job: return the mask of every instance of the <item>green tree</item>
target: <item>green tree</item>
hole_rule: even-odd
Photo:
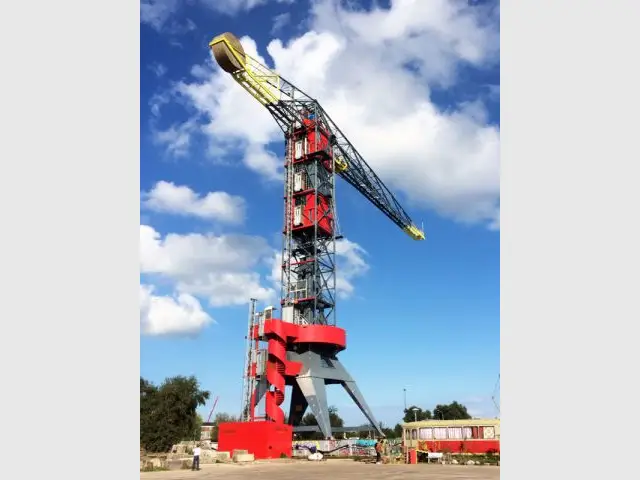
[[[211,439],[214,443],[218,441],[219,429],[219,425],[222,423],[238,422],[240,418],[223,412],[219,412],[221,413],[216,414],[214,418],[213,425],[213,429]]]
[[[468,419],[472,419],[471,415],[467,412],[467,407],[461,404],[454,400],[453,402],[447,405],[442,405],[438,404],[434,409],[433,416],[436,419],[449,420]]]
[[[157,387],[141,377],[140,382],[140,442],[142,448],[147,449],[144,439],[157,435],[156,430],[159,427],[155,421],[158,399],[157,392]]]
[[[334,406],[328,406],[330,425],[333,427],[343,427],[344,423],[343,419],[339,416],[337,408]],[[315,417],[311,411],[305,415],[301,421],[301,425],[307,426],[318,425],[318,423]]]
[[[395,434],[393,429],[390,428],[385,426],[383,422],[379,422],[379,427],[380,429],[384,434],[386,438],[395,438]]]
[[[403,421],[406,423],[415,421],[419,421],[431,419],[432,417],[431,411],[427,410],[423,410],[415,405],[404,410],[404,414]]]
[[[177,376],[167,379],[158,387],[141,377],[140,382],[140,443],[148,452],[164,452],[170,449],[173,444],[185,439],[199,438],[200,425],[196,411],[198,407],[205,404],[210,395],[208,391],[200,390],[196,377]]]
[[[201,436],[201,433],[202,425],[204,422],[203,418],[198,414],[196,414],[196,417],[192,434],[192,438],[195,440],[200,440]]]
[[[396,424],[394,427],[393,432],[394,430],[394,438],[401,438],[403,433],[402,425],[400,424]]]
[[[221,423],[226,423],[237,422],[239,421],[239,417],[223,412],[215,414],[214,421],[213,420],[214,425],[218,425]]]
[[[343,427],[344,423],[343,419],[339,416],[337,408],[334,406],[328,406],[329,415],[329,419],[331,427]],[[300,423],[301,426],[312,426],[319,425],[315,417],[312,412],[308,412],[302,419]],[[322,439],[323,437],[322,432],[300,432],[299,438],[303,440],[316,439]]]

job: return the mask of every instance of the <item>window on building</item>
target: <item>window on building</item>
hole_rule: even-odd
[[[493,439],[495,436],[495,431],[493,426],[485,426],[484,429],[483,434],[484,432],[483,438],[486,439]]]
[[[460,427],[448,427],[448,438],[451,439],[462,439],[462,428]]]
[[[462,429],[463,439],[471,439],[472,437],[472,427],[463,427]]]
[[[411,438],[412,440],[416,440],[417,438],[417,429],[412,429],[411,432]]]
[[[433,437],[433,432],[432,428],[420,428],[419,431],[419,439],[422,440],[431,440]]]

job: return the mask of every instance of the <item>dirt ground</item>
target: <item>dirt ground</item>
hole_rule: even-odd
[[[383,465],[367,464],[350,460],[329,460],[321,462],[300,461],[290,462],[259,462],[247,465],[227,464],[209,464],[203,465],[200,471],[183,470],[159,472],[140,472],[141,480],[225,479],[229,480],[254,478],[262,474],[268,474],[270,478],[276,478],[280,480],[324,480],[328,478],[332,480],[353,479],[387,479],[391,480],[410,479],[449,480],[457,479],[486,480],[500,479],[500,468],[493,466],[467,466],[424,464],[413,465],[399,464]]]

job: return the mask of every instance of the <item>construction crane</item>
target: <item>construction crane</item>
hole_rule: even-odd
[[[500,374],[498,374],[498,376],[491,398],[498,413],[498,416],[500,416],[500,407],[499,403],[496,399],[496,396],[500,394],[499,393],[498,391],[500,386]]]
[[[219,398],[219,396],[216,396],[211,410],[209,414],[207,419],[207,423],[209,423],[210,422],[214,411],[217,405]]]
[[[285,385],[292,386],[288,425],[299,425],[306,408],[310,407],[324,436],[332,437],[325,391],[326,384],[342,384],[380,436],[384,435],[353,379],[337,358],[337,353],[346,348],[346,332],[336,326],[335,312],[336,298],[336,240],[343,238],[338,230],[335,206],[335,176],[343,178],[414,240],[425,240],[424,231],[415,225],[396,199],[318,102],[278,74],[247,54],[236,36],[227,32],[215,37],[209,45],[219,66],[255,99],[268,110],[284,134],[284,208],[283,244],[282,249],[280,318],[276,318],[273,306],[258,315],[255,311],[255,301],[251,300],[243,397],[242,419],[248,424],[256,423],[255,431],[236,426],[228,430],[228,435],[259,437],[273,435],[256,429],[268,428],[269,422],[281,425],[284,421],[283,403]],[[262,397],[266,397],[264,417],[256,416],[255,408]],[[232,443],[224,448],[243,448],[240,441]],[[260,342],[269,343],[267,348],[260,347]],[[221,427],[221,443],[226,434]]]
[[[317,126],[324,129],[329,138],[329,143],[320,147],[333,151],[331,156],[335,162],[335,172],[360,192],[397,225],[416,240],[425,240],[425,233],[415,225],[396,199],[329,116],[318,102],[278,74],[262,64],[246,53],[238,39],[232,34],[227,32],[214,38],[209,44],[220,67],[232,76],[234,80],[268,110],[285,134],[288,135],[293,125],[307,121],[310,115],[315,116]]]

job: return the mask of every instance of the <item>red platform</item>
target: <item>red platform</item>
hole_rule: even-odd
[[[268,421],[258,421],[256,422],[245,422],[223,423],[219,424],[218,445],[218,451],[228,451],[231,455],[235,449],[246,450],[254,455],[256,459],[280,458],[282,454],[292,457],[292,441],[293,433],[292,426]]]

